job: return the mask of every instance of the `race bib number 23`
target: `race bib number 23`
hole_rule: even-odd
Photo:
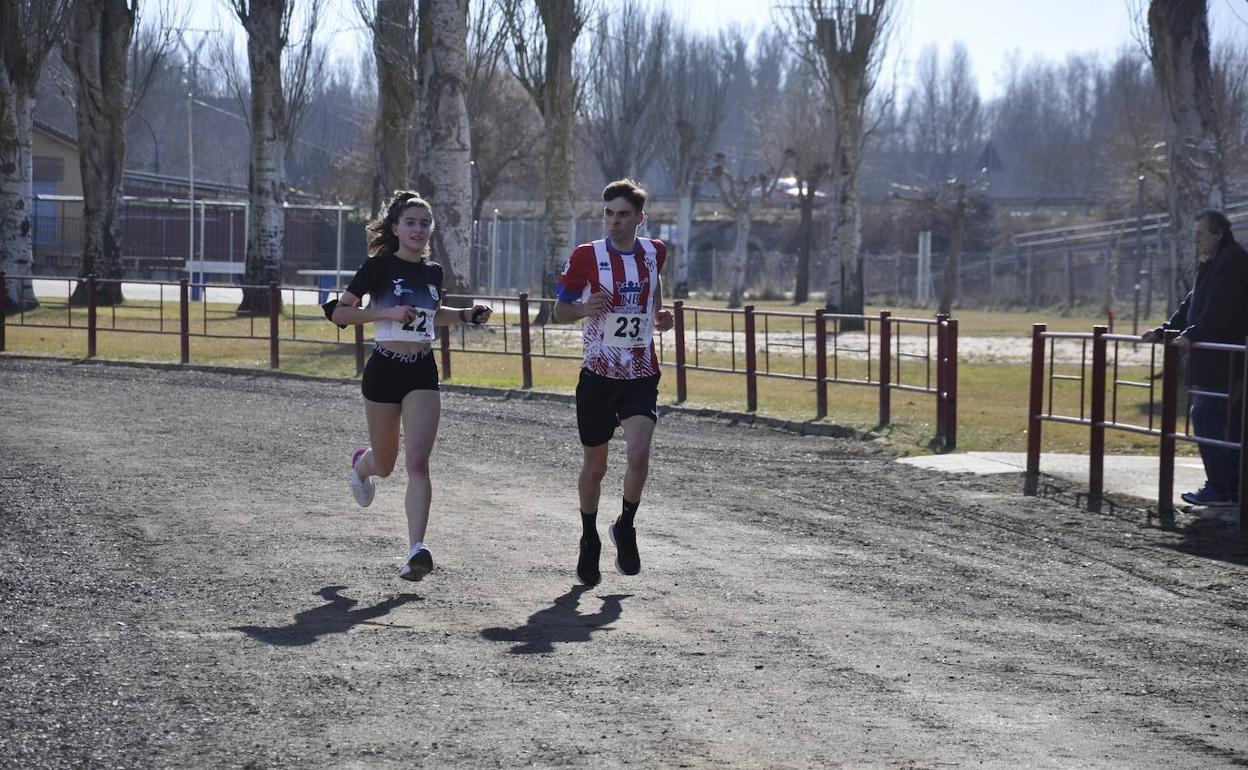
[[[603,336],[604,344],[609,347],[624,348],[646,347],[650,344],[652,336],[652,321],[648,314],[609,313],[604,322]]]

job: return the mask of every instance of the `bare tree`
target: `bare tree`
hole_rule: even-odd
[[[927,46],[920,55],[917,68],[917,81],[907,103],[904,123],[908,128],[917,166],[925,171],[924,176],[928,182],[962,174],[982,145],[982,107],[965,45],[959,42],[954,44],[948,63],[942,68],[938,51],[934,45]]]
[[[0,16],[5,20],[0,26],[0,269],[8,275],[6,307],[10,312],[37,307],[32,284],[33,248],[31,215],[33,191],[33,115],[36,91],[44,61],[61,38],[73,0],[0,0]]]
[[[861,314],[864,309],[864,288],[862,264],[862,211],[859,194],[859,177],[863,148],[869,132],[867,115],[869,100],[876,86],[885,49],[893,27],[893,2],[889,0],[802,0],[789,5],[777,7],[790,39],[801,56],[812,64],[823,80],[826,99],[838,121],[832,149],[834,185],[836,191],[835,220],[829,269],[840,273],[840,298],[837,304],[834,291],[835,273],[829,275],[827,305],[844,313]]]
[[[823,185],[832,170],[830,148],[833,143],[831,135],[837,128],[819,92],[821,87],[808,63],[799,60],[790,69],[785,80],[783,107],[775,112],[778,118],[771,134],[786,147],[791,148],[792,173],[799,206],[799,247],[793,301],[798,306],[809,299],[809,281],[814,239],[814,209]]]
[[[536,157],[535,148],[539,145],[542,132],[541,117],[531,99],[520,84],[506,69],[502,60],[508,39],[506,26],[497,21],[492,12],[495,8],[494,0],[474,0],[469,8],[467,102],[472,151],[472,222],[480,220],[484,204],[500,186],[514,177]],[[528,169],[531,180],[540,177],[535,169]]]
[[[85,277],[93,273],[112,280],[122,278],[120,213],[126,153],[126,128],[129,117],[173,45],[172,27],[162,24],[136,43],[140,0],[76,0],[62,48],[63,57],[74,79],[79,160],[83,189],[83,253],[79,276]],[[111,305],[123,302],[120,282],[102,284],[95,295],[98,304]],[[84,282],[79,284],[71,298],[73,304],[85,304],[88,298]],[[138,81],[131,87],[131,75]]]
[[[383,201],[396,190],[410,187],[415,176],[411,154],[413,143],[412,132],[417,92],[416,15],[416,0],[355,0],[356,9],[371,34],[377,81],[377,101],[374,146],[375,177],[371,210],[376,212]]]
[[[1217,166],[1214,90],[1210,59],[1207,0],[1150,0],[1148,12],[1148,24],[1153,71],[1165,105],[1165,133],[1169,174],[1168,203],[1170,218],[1172,273],[1181,276],[1179,296],[1191,282],[1195,267],[1193,240],[1196,214],[1201,208],[1222,208],[1225,191],[1218,183],[1222,178]]]
[[[676,227],[676,243],[672,245],[676,299],[688,297],[689,242],[691,234],[695,193],[700,179],[709,162],[717,133],[724,119],[728,78],[726,58],[714,41],[682,31],[675,36],[661,91],[665,117],[659,124],[663,130],[660,158],[676,189],[678,204]],[[728,39],[721,35],[720,44]]]
[[[1229,192],[1229,179],[1248,179],[1248,48],[1224,44],[1214,50],[1211,64],[1214,83],[1215,144],[1217,155],[1215,170],[1220,176],[1214,186]]]
[[[792,158],[793,150],[785,150],[779,162],[768,164],[765,172],[735,176],[725,168],[726,156],[722,153],[716,153],[715,164],[706,174],[719,190],[722,202],[734,217],[736,228],[734,247],[730,270],[731,274],[731,286],[727,308],[742,307],[744,297],[750,232],[755,204],[765,204],[775,190],[785,165]]]
[[[594,41],[594,54],[589,61],[587,94],[583,106],[587,143],[604,177],[611,180],[645,174],[656,157],[663,119],[662,103],[656,96],[663,75],[665,54],[670,34],[670,15],[664,11],[649,12],[635,0],[627,0],[620,6],[600,14]]]
[[[316,45],[314,38],[321,12],[322,0],[310,0],[306,9],[303,37],[289,63],[283,67],[283,53],[290,45],[290,31],[295,0],[226,0],[246,32],[250,79],[248,121],[251,140],[249,171],[249,212],[245,283],[252,287],[280,281],[283,258],[287,185],[285,163],[291,141],[297,132],[313,86],[320,78],[324,64],[324,49]],[[268,289],[245,288],[238,314],[267,314],[270,309]]]
[[[471,137],[466,100],[468,9],[468,0],[420,0],[419,33],[422,56],[418,69],[420,87],[418,176],[416,189],[431,202],[437,214],[438,227],[434,230],[433,247],[447,271],[447,285],[452,292],[466,289],[470,273],[471,183]]]
[[[497,71],[493,77],[470,80],[469,101],[469,117],[472,139],[474,179],[473,220],[481,220],[484,205],[502,185],[523,179],[533,195],[540,195],[542,190],[541,171],[537,166],[543,141],[543,121],[531,98],[509,72]]]
[[[509,62],[514,74],[532,97],[542,115],[545,131],[544,162],[546,193],[545,206],[547,255],[542,276],[543,297],[548,298],[553,290],[560,267],[570,251],[574,210],[573,163],[577,86],[573,63],[576,42],[591,11],[588,0],[536,0],[536,16],[523,0],[500,0],[502,15],[513,44]],[[549,305],[545,302],[537,321],[543,323],[549,318]]]

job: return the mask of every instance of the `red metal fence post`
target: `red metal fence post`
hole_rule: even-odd
[[[1163,372],[1160,449],[1159,488],[1158,514],[1164,519],[1173,517],[1175,443],[1175,433],[1177,425],[1177,406],[1179,390],[1179,373],[1180,363],[1179,348],[1173,343],[1180,332],[1174,330],[1167,330],[1164,335],[1163,348]]]
[[[179,316],[180,350],[180,363],[185,364],[189,363],[189,283],[187,278],[181,278],[179,282]]]
[[[1103,494],[1103,480],[1105,429],[1107,343],[1104,336],[1108,331],[1107,326],[1094,326],[1093,333],[1092,372],[1090,414],[1089,477],[1088,498],[1087,507],[1089,511],[1100,512]]]
[[[753,412],[757,410],[757,367],[755,341],[755,322],[754,313],[755,309],[753,305],[746,305],[744,310],[745,344],[747,399],[747,412]]]
[[[359,376],[363,371],[365,363],[364,332],[362,323],[354,325],[354,348],[356,368],[356,375]]]
[[[947,323],[946,339],[945,384],[946,390],[945,419],[945,451],[953,451],[957,445],[957,433],[958,419],[957,415],[958,393],[958,366],[957,362],[958,348],[958,334],[959,322],[955,319],[950,319]]]
[[[88,306],[88,334],[87,357],[92,358],[96,356],[97,348],[97,275],[93,273],[88,276],[87,282]]]
[[[272,369],[279,369],[279,351],[278,332],[280,293],[277,282],[271,282],[269,286],[269,311],[270,365]]]
[[[879,315],[879,425],[884,426],[889,424],[891,420],[891,330],[890,311],[882,310]]]
[[[827,414],[827,341],[825,308],[818,308],[815,313],[816,351],[816,419],[823,419]]]
[[[1038,490],[1040,463],[1043,400],[1044,384],[1044,340],[1043,335],[1047,328],[1046,324],[1033,324],[1028,418],[1027,461],[1024,488],[1024,495],[1035,495]]]
[[[936,314],[937,341],[936,362],[937,377],[936,394],[936,447],[944,448],[946,441],[946,396],[945,368],[944,363],[946,356],[947,314]]]
[[[446,380],[451,379],[452,375],[451,350],[450,339],[450,326],[442,327],[442,332],[439,336],[439,342],[441,358],[441,379]]]
[[[676,368],[676,403],[684,403],[687,396],[687,375],[686,368],[687,362],[685,346],[684,300],[675,300],[674,308],[676,348],[675,352]]]
[[[7,281],[5,271],[0,270],[0,352],[5,352],[6,342],[5,336],[6,332],[7,304]]]
[[[519,309],[520,319],[520,334],[522,369],[522,388],[529,389],[533,387],[531,344],[530,336],[531,330],[528,301],[529,297],[528,292],[522,292],[520,296],[520,305]]]
[[[1248,541],[1248,496],[1244,493],[1248,485],[1248,338],[1245,338],[1245,355],[1240,406],[1241,412],[1239,459],[1240,463],[1239,518],[1239,529],[1241,540]]]

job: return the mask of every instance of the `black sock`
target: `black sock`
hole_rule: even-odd
[[[622,512],[617,521],[617,526],[625,528],[632,528],[634,516],[639,506],[640,501],[635,502],[631,502],[623,498]]]
[[[598,540],[598,534],[596,528],[596,519],[597,511],[590,513],[581,512],[581,516],[583,525],[583,538],[594,540]]]

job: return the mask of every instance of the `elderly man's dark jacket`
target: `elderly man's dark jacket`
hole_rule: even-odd
[[[1170,318],[1158,330],[1177,329],[1192,342],[1217,342],[1243,345],[1248,334],[1248,252],[1228,234],[1220,242],[1214,254],[1199,265],[1193,288]],[[1225,392],[1233,359],[1237,374],[1229,380],[1237,383],[1242,375],[1243,357],[1219,351],[1191,350],[1190,385]]]

